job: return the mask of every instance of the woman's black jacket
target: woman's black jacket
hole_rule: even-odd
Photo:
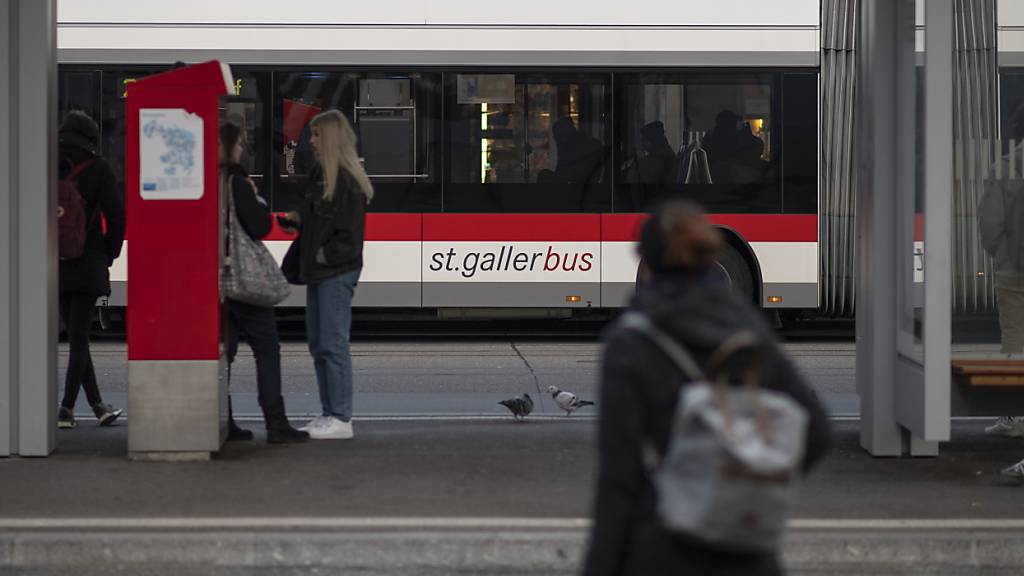
[[[299,281],[305,284],[316,283],[355,270],[361,269],[363,265],[362,257],[367,199],[354,179],[343,169],[339,169],[334,197],[330,200],[323,199],[323,180],[321,168],[318,164],[311,174],[305,197],[298,210],[300,218],[299,253]]]
[[[680,540],[662,528],[655,515],[655,495],[642,461],[642,447],[648,440],[664,454],[683,377],[674,363],[644,335],[614,323],[606,332],[601,377],[599,440],[599,463],[594,522],[584,575],[591,576],[634,575],[766,576],[782,574],[779,562],[775,554],[729,555]],[[645,314],[661,329],[677,339],[703,367],[710,355],[726,338],[742,330],[753,330],[761,339],[762,385],[790,395],[810,413],[804,464],[805,472],[822,456],[829,442],[829,424],[821,404],[777,343],[773,333],[759,311],[710,276],[677,275],[658,278],[635,298],[631,307]]]
[[[248,179],[248,175],[244,168],[237,164],[231,164],[222,168],[229,178],[233,202],[236,215],[244,231],[254,240],[261,240],[272,230],[271,212],[264,200],[255,193],[255,189]]]
[[[121,253],[126,224],[124,199],[118,188],[114,173],[107,161],[97,154],[92,144],[72,134],[61,133],[58,151],[58,178],[64,178],[75,165],[92,159],[92,163],[76,177],[77,188],[85,202],[85,214],[87,221],[87,232],[83,253],[79,258],[59,260],[59,291],[63,293],[77,293],[95,296],[107,296],[111,293],[109,268]],[[105,234],[103,228],[103,221],[107,224]]]

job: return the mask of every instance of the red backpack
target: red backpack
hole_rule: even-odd
[[[58,243],[60,259],[74,259],[82,256],[87,238],[88,228],[95,218],[86,219],[86,203],[79,191],[76,178],[93,163],[93,158],[72,166],[68,174],[58,181]]]

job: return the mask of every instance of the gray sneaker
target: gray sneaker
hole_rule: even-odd
[[[1024,480],[1024,460],[1023,460],[1001,471],[1002,475],[1007,477],[1014,478],[1020,480]]]
[[[102,402],[91,406],[96,417],[99,421],[100,426],[104,426],[104,427],[113,425],[118,418],[122,415],[123,411],[122,409],[115,409],[110,405]]]
[[[58,411],[57,420],[58,429],[72,429],[77,427],[77,423],[72,410],[61,406]]]

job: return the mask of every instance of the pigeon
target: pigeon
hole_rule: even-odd
[[[595,405],[593,401],[580,400],[576,394],[566,391],[560,390],[556,387],[552,385],[547,388],[560,409],[565,410],[567,416],[576,410],[582,407]]]
[[[532,412],[534,405],[532,398],[526,392],[518,397],[500,401],[499,404],[508,408],[513,415],[515,420],[520,421],[524,420],[526,416]]]

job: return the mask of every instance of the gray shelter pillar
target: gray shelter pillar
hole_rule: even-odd
[[[861,403],[861,445],[874,455],[900,455],[902,447],[901,430],[895,419],[894,387],[896,374],[897,260],[892,248],[897,245],[897,199],[898,181],[897,160],[899,124],[897,120],[900,81],[898,55],[901,42],[906,44],[907,38],[900,38],[900,7],[909,3],[912,15],[913,0],[862,0],[860,7],[860,40],[857,53],[857,157],[860,174],[857,196],[857,274],[856,341],[857,348],[856,371],[857,388]],[[909,39],[911,55],[915,46],[912,33]]]
[[[951,116],[953,19],[952,0],[933,0],[927,3],[925,34],[924,82],[918,87],[914,0],[862,0],[858,58],[857,152],[860,175],[857,193],[857,388],[861,401],[861,446],[876,456],[937,455],[939,442],[950,439],[950,239],[952,172],[952,141]],[[917,220],[924,219],[923,286],[916,285],[913,273],[915,230]],[[923,90],[923,123],[918,126],[918,90]],[[923,185],[923,207],[914,197],[919,184]],[[923,182],[917,183],[918,167],[923,158]]]
[[[56,0],[0,0],[0,234],[4,235],[0,243],[0,455],[45,456],[53,451],[56,402],[57,275],[56,204]]]

